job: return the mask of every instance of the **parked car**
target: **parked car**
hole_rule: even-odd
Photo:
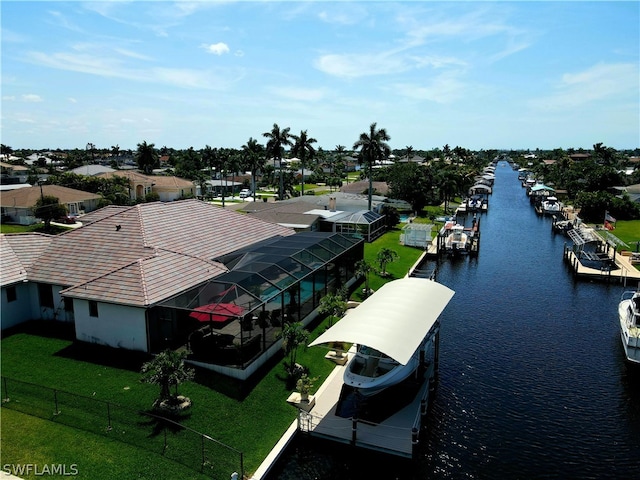
[[[242,189],[239,194],[240,198],[244,198],[251,197],[252,195],[252,191],[249,189]]]
[[[70,216],[64,216],[59,218],[55,221],[58,223],[67,224],[74,224],[76,223],[76,219],[74,217]]]

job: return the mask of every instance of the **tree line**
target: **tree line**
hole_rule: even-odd
[[[52,159],[58,158],[65,169],[79,162],[83,164],[108,158],[111,166],[121,168],[123,157],[131,158],[142,173],[149,174],[161,167],[160,158],[166,157],[165,173],[192,180],[205,192],[207,180],[234,177],[250,171],[250,186],[254,196],[259,188],[274,187],[278,199],[305,193],[304,183],[321,183],[338,188],[345,180],[349,162],[355,162],[361,166],[360,178],[369,181],[368,187],[361,192],[367,194],[370,208],[374,181],[388,182],[390,198],[407,201],[418,214],[427,205],[443,204],[446,212],[454,199],[464,197],[484,167],[499,155],[525,165],[524,154],[531,152],[487,150],[473,151],[457,146],[452,148],[448,145],[427,151],[417,151],[411,146],[393,150],[389,144],[391,138],[387,130],[373,123],[359,136],[350,149],[337,144],[331,152],[315,146],[317,142],[305,129],[294,135],[289,127],[283,128],[274,123],[271,129],[263,133],[264,144],[252,137],[239,149],[206,147],[198,150],[192,148],[177,150],[164,146],[158,149],[153,143],[141,142],[135,151],[121,151],[118,146],[100,150],[90,143],[85,150],[78,149],[68,152],[51,152]],[[630,156],[640,154],[638,150],[621,152],[597,142],[592,150],[574,149],[535,150],[535,160],[530,168],[536,177],[557,188],[566,190],[568,198],[581,208],[585,220],[590,221],[591,215],[600,217],[603,207],[619,219],[640,219],[639,205],[613,193],[612,187],[640,183],[640,169],[636,168],[630,177],[623,172]],[[128,202],[126,179],[111,181],[60,173],[54,167],[51,182],[103,195],[104,203],[122,204]],[[578,162],[571,159],[573,153],[587,153],[586,158]],[[10,147],[2,145],[2,153],[14,153]]]

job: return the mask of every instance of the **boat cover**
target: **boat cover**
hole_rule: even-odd
[[[369,346],[387,355],[403,365],[407,364],[413,354],[418,348],[454,294],[453,290],[432,280],[424,278],[406,277],[386,284],[354,309],[350,310],[342,319],[312,342],[309,346],[338,342],[354,343]]]
[[[532,192],[543,191],[556,191],[553,188],[543,184],[537,184],[530,188]]]

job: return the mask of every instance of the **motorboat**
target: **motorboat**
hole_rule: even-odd
[[[547,196],[541,203],[542,212],[546,214],[553,215],[561,212],[562,208],[561,204],[555,196]]]
[[[463,225],[455,224],[448,229],[448,234],[446,235],[444,243],[445,247],[445,251],[451,254],[460,253],[466,253],[468,249],[468,236]]]
[[[468,210],[473,211],[478,211],[482,210],[483,200],[481,195],[473,195],[467,199],[467,206]]]
[[[430,353],[424,350],[433,347],[433,336],[428,339],[423,342],[410,358],[406,364],[402,364],[381,352],[365,345],[358,345],[355,352],[347,364],[343,376],[344,384],[357,389],[363,396],[370,396],[376,394],[389,387],[398,384],[413,374],[420,365],[421,351],[425,357]]]
[[[628,291],[623,293],[618,307],[619,315],[621,341],[624,348],[626,360],[631,363],[640,365],[640,288],[636,291]]]

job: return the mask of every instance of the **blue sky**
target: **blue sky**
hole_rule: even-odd
[[[173,148],[240,147],[252,137],[263,143],[274,122],[296,134],[305,129],[326,150],[342,144],[349,149],[373,121],[388,130],[391,148],[432,149],[446,144],[473,149],[506,148],[591,148],[597,142],[619,149],[640,147],[640,2],[566,2],[439,2],[211,1],[207,2],[115,1],[105,2],[1,1],[2,81],[1,142],[14,148],[84,148],[88,142],[99,148],[134,148],[143,141]]]

